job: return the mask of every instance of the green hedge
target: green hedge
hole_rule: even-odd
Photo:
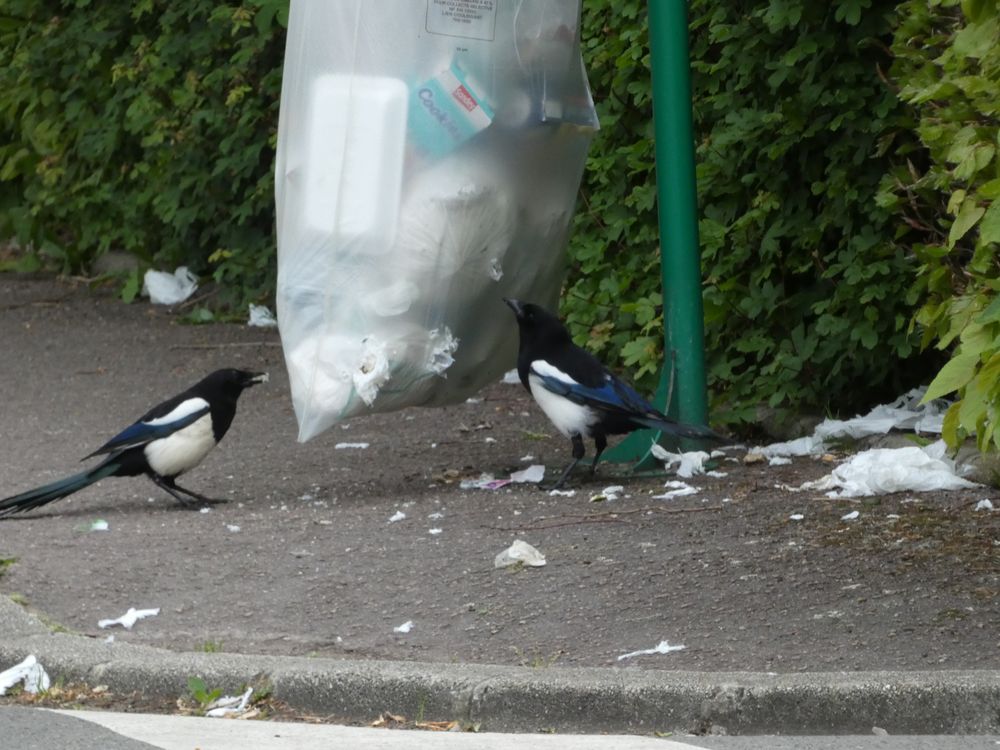
[[[962,92],[970,101],[947,107],[956,130],[934,131],[932,119],[949,89],[921,98],[936,69],[949,70],[960,93],[966,72],[956,61],[942,62],[954,43],[973,43],[954,2],[755,0],[692,0],[690,6],[709,376],[716,420],[751,422],[760,403],[788,409],[853,411],[930,378],[946,354],[927,344],[950,345],[955,314],[974,290],[977,309],[990,301],[994,284],[988,210],[996,162],[980,148],[970,163],[980,165],[974,179],[958,179],[946,139],[957,133],[970,148],[986,143],[996,116],[982,102],[997,99],[995,87]],[[274,282],[272,171],[286,0],[210,3],[205,0],[143,0],[123,9],[82,0],[5,0],[0,16],[0,235],[14,234],[37,249],[20,267],[39,259],[78,272],[109,249],[126,250],[146,263],[169,267],[183,262],[216,279],[236,303],[266,295]],[[577,339],[652,388],[663,354],[645,0],[584,0],[584,52],[602,121],[582,191],[562,309]],[[966,0],[966,12],[989,19],[995,0]],[[994,86],[996,70],[990,68],[977,86]],[[970,224],[952,246],[940,239],[956,232]],[[968,137],[964,116],[981,117]]]
[[[934,374],[921,359],[909,324],[916,302],[917,261],[896,234],[899,218],[875,200],[882,179],[915,143],[907,110],[881,75],[890,68],[895,2],[847,0],[825,4],[793,0],[729,3],[695,0],[691,4],[693,84],[705,294],[707,358],[715,418],[752,421],[761,401],[780,408],[851,411],[893,394]],[[648,78],[640,73],[649,54],[643,28],[644,2],[588,2],[589,70],[605,129],[594,146],[573,252],[574,267],[565,303],[576,334],[609,359],[621,351],[624,363],[651,377],[662,358],[659,284]]]
[[[917,118],[915,129],[924,148],[923,159],[899,169],[885,181],[881,202],[920,233],[911,246],[920,262],[918,285],[924,303],[916,315],[925,345],[955,353],[935,379],[927,395],[933,397],[958,391],[961,398],[946,414],[944,437],[954,447],[966,436],[975,432],[981,449],[1000,448],[1000,271],[997,254],[1000,249],[1000,92],[1000,4],[994,0],[972,0],[929,3],[911,0],[900,7],[901,23],[895,39],[893,76],[900,84],[900,98],[912,104]]]
[[[184,262],[220,281],[233,299],[264,293],[273,278],[273,161],[283,44],[278,22],[281,3],[218,4],[201,0],[152,0],[103,6],[84,0],[5,0],[0,21],[0,141],[0,234],[14,234],[67,271],[83,270],[100,254],[112,249],[133,253],[145,263],[169,268]]]

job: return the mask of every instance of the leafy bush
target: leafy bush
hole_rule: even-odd
[[[693,86],[705,292],[707,359],[717,418],[752,421],[758,403],[796,409],[856,409],[929,377],[927,365],[902,368],[899,363],[919,354],[909,322],[917,297],[912,289],[918,265],[907,250],[892,212],[874,200],[896,154],[911,149],[914,138],[906,127],[908,113],[879,74],[889,67],[895,4],[884,0],[844,0],[825,5],[796,0],[730,3],[696,0],[691,3]],[[621,351],[623,364],[636,366],[650,387],[662,355],[654,174],[651,138],[647,40],[644,28],[644,2],[586,2],[585,49],[604,128],[593,149],[572,254],[572,274],[564,305],[576,337],[609,359]]]
[[[958,391],[962,397],[946,414],[944,437],[953,446],[975,431],[980,449],[1000,446],[1000,295],[1000,272],[997,261],[1000,238],[1000,165],[996,155],[1000,140],[1000,8],[995,0],[953,0],[932,4],[910,0],[900,8],[901,23],[892,49],[897,59],[891,73],[902,85],[900,97],[913,105],[919,117],[915,130],[927,152],[906,170],[898,170],[885,184],[881,203],[904,216],[921,234],[913,249],[921,262],[918,286],[924,303],[915,317],[923,329],[923,344],[955,351],[928,389],[927,399]]]
[[[0,145],[0,232],[17,236],[69,272],[85,268],[97,255],[113,248],[135,254],[145,263],[170,267],[183,263],[252,295],[268,287],[273,275],[273,160],[283,43],[279,24],[282,3],[219,4],[196,0],[141,0],[125,13],[117,6],[105,10],[88,0],[7,0],[0,29],[0,130],[5,137]]]

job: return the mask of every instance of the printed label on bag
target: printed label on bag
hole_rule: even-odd
[[[494,40],[497,6],[499,0],[428,0],[427,10],[426,29],[429,33],[490,41]]]
[[[411,139],[425,153],[435,156],[443,156],[490,125],[494,116],[493,110],[480,93],[477,84],[465,75],[457,65],[453,65],[414,89],[411,94],[408,125]]]

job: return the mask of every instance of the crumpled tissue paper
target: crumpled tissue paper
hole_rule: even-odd
[[[942,440],[922,448],[915,446],[892,449],[872,449],[856,454],[829,474],[815,481],[803,483],[797,490],[823,490],[830,498],[870,496],[905,491],[922,492],[974,488],[980,486],[958,475],[953,461],[946,456],[946,446]]]
[[[142,293],[154,304],[174,305],[184,301],[190,297],[197,289],[197,279],[186,266],[179,266],[173,274],[150,269],[145,273]]]
[[[31,694],[35,694],[48,690],[50,686],[50,677],[34,655],[29,655],[20,663],[0,673],[0,696],[5,695],[7,690],[18,683],[23,681],[25,691]]]

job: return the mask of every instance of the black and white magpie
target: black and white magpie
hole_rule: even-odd
[[[679,423],[668,418],[644,399],[631,387],[606,369],[598,359],[573,343],[569,333],[557,317],[538,305],[505,298],[505,302],[515,314],[519,328],[519,350],[517,364],[519,378],[557,430],[572,441],[572,461],[552,488],[560,487],[585,454],[584,438],[593,438],[596,450],[591,469],[592,473],[607,444],[607,435],[628,433],[641,428],[650,428],[681,438],[721,440],[720,436],[706,427]]]
[[[254,373],[236,369],[222,369],[212,373],[182,393],[155,406],[139,419],[85,458],[108,454],[104,460],[89,470],[17,495],[0,500],[0,517],[34,509],[67,496],[107,477],[147,476],[184,506],[192,503],[185,495],[202,503],[226,502],[211,499],[176,485],[176,478],[198,465],[226,434],[234,418],[238,399],[244,389],[267,380],[267,373]]]

